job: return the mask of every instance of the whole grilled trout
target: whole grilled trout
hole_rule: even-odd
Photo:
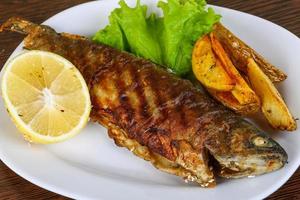
[[[96,44],[84,37],[65,33],[56,33],[51,27],[35,24],[20,18],[11,18],[1,26],[0,31],[8,30],[28,34],[24,41],[24,48],[32,50],[40,50],[49,51],[61,55],[70,61],[79,69],[89,86],[93,108],[90,118],[106,127],[110,136],[118,146],[126,147],[135,154],[150,162],[158,169],[184,178],[191,181],[195,181],[204,187],[211,187],[215,185],[215,174],[228,178],[234,178],[264,174],[281,168],[287,162],[287,154],[281,146],[265,134],[243,119],[198,91],[191,83],[178,77],[149,61],[101,44]]]

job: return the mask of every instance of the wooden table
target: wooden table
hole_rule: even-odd
[[[253,0],[249,1],[241,0],[217,0],[219,1],[208,0],[209,3],[235,9],[253,14],[269,20],[286,28],[298,36],[300,36],[300,0]],[[88,1],[86,0],[53,0],[49,1],[35,0],[0,0],[0,24],[9,17],[17,15],[24,17],[38,23],[42,22],[53,15],[67,8]],[[53,193],[34,185],[17,175],[7,167],[0,161],[0,199],[67,199],[60,195]],[[289,181],[276,192],[267,199],[300,199],[300,168],[291,178]],[[4,63],[12,52],[22,39],[22,36],[13,33],[0,34],[0,66],[2,67]]]

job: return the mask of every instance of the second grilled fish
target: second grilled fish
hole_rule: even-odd
[[[215,186],[215,173],[222,177],[234,178],[264,174],[281,168],[287,162],[287,155],[281,146],[248,122],[199,92],[189,81],[181,79],[148,61],[103,45],[98,45],[83,37],[64,33],[58,34],[51,27],[37,25],[19,18],[12,18],[1,26],[0,32],[5,30],[16,31],[28,35],[25,40],[24,45],[26,49],[44,50],[56,53],[70,60],[81,72],[89,85],[93,106],[91,118],[108,128],[109,136],[114,139],[116,144],[127,148],[135,154],[149,161],[158,169],[197,182],[203,187]]]

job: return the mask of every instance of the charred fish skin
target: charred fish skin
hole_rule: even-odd
[[[188,180],[195,181],[204,187],[215,186],[215,179],[213,170],[209,163],[209,156],[213,156],[222,170],[215,169],[219,175],[230,178],[263,174],[281,168],[285,164],[287,156],[284,150],[274,141],[263,134],[252,125],[227,109],[199,92],[189,81],[181,79],[148,61],[103,45],[96,44],[84,37],[64,33],[60,34],[46,26],[40,26],[19,18],[12,18],[1,26],[0,31],[8,30],[20,32],[28,35],[25,39],[24,44],[26,49],[51,51],[68,59],[80,70],[89,86],[93,106],[91,118],[109,129],[109,136],[113,138],[117,145],[126,147],[138,156],[150,161],[154,166],[163,171],[180,176]],[[272,145],[267,146],[261,145],[262,141]],[[237,173],[223,173],[230,170]],[[259,169],[253,165],[262,165]],[[271,170],[266,165],[272,165]],[[245,165],[244,159],[249,160]],[[272,160],[268,164],[265,160]],[[233,167],[237,165],[245,167]]]

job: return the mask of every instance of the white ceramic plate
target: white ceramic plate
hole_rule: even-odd
[[[251,179],[227,180],[221,180],[215,189],[204,189],[192,184],[186,184],[178,177],[166,174],[157,170],[149,163],[133,155],[126,149],[117,147],[108,137],[105,129],[99,125],[90,123],[80,135],[66,142],[52,145],[31,145],[25,142],[7,115],[1,98],[0,107],[0,157],[3,162],[18,174],[31,182],[49,190],[70,197],[78,199],[196,199],[261,199],[269,195],[285,183],[298,167],[300,162],[300,134],[299,130],[289,134],[285,133],[271,133],[272,137],[284,147],[289,156],[289,163],[282,169],[276,172]],[[286,30],[270,22],[248,14],[220,7],[214,7],[216,11],[223,15],[222,22],[234,32],[274,64],[281,67],[289,76],[287,80],[280,84],[279,88],[295,117],[300,117],[300,103],[299,76],[300,72],[299,63],[300,39]],[[110,11],[117,6],[117,0],[105,0],[83,4],[66,10],[48,19],[45,23],[53,27],[59,32],[66,32],[90,36],[98,30],[107,24]],[[151,10],[155,9],[156,0],[145,0],[141,2],[148,4]],[[21,49],[21,45],[15,50],[14,54],[19,53]],[[135,0],[129,0],[130,5],[134,5]]]

